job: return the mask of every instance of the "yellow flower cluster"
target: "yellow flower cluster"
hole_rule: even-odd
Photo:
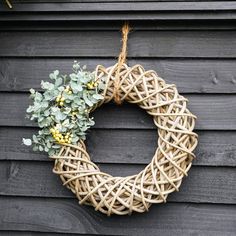
[[[62,107],[63,105],[64,107],[65,96],[64,98],[62,94],[61,94],[57,96],[56,101],[58,104],[58,105]],[[64,92],[68,93],[69,95],[72,94],[72,90],[71,90],[70,86],[66,86],[66,89],[65,87]]]
[[[53,137],[58,143],[63,144],[61,143],[66,143],[70,144],[72,140],[73,136],[74,135],[68,132],[65,134],[60,133],[58,129],[55,127],[53,128],[51,128],[50,131],[51,132]]]
[[[63,95],[58,95],[56,99],[56,103],[57,101],[58,105],[63,106],[64,105],[65,97],[61,96]]]
[[[70,86],[66,86],[66,87],[64,91],[70,95],[71,93],[72,95],[72,91],[70,87]]]
[[[92,82],[87,83],[87,88],[89,89],[93,89],[98,86],[98,83],[94,81],[90,81]]]
[[[75,111],[74,111],[70,113],[73,115],[71,116],[75,116],[79,113]]]

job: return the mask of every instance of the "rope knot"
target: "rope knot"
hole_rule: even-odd
[[[114,92],[113,90],[114,99],[115,103],[119,105],[122,103],[120,96],[120,86],[121,88],[120,79],[120,75],[121,69],[123,64],[126,63],[127,49],[128,34],[130,30],[128,23],[125,23],[123,27],[122,28],[122,48],[118,58],[117,68],[116,70],[114,84]]]

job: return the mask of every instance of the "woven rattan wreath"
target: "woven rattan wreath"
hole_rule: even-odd
[[[119,59],[119,63],[108,68],[98,65],[95,72],[98,82],[102,79],[106,81],[106,88],[104,91],[104,99],[99,105],[109,102],[114,98],[117,103],[125,101],[129,103],[137,104],[149,114],[153,117],[154,123],[158,129],[158,146],[150,163],[139,173],[135,175],[124,177],[114,177],[101,171],[96,164],[92,162],[88,153],[85,145],[81,140],[77,146],[68,144],[63,146],[58,155],[52,157],[55,161],[54,172],[59,175],[65,185],[77,196],[80,204],[92,205],[97,210],[108,215],[115,214],[121,215],[130,214],[133,212],[144,212],[148,210],[152,203],[159,203],[166,202],[168,194],[179,189],[183,177],[186,176],[191,166],[194,156],[193,151],[197,144],[197,135],[193,132],[196,117],[187,109],[187,99],[179,94],[174,84],[167,84],[152,70],[147,71],[140,65],[136,65],[132,67],[127,66],[123,61],[125,57],[126,48],[124,48],[125,42]],[[124,33],[124,42],[127,34]]]

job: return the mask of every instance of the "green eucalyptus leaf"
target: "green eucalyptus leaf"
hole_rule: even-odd
[[[57,88],[59,92],[58,94],[61,94],[59,93],[64,91],[64,87],[62,86],[60,86]]]
[[[55,70],[54,73],[55,76],[58,76],[59,74],[59,70]]]
[[[86,104],[91,107],[93,106],[93,104],[88,98],[86,91],[83,93],[83,98]]]
[[[55,114],[55,119],[58,121],[64,120],[66,118],[66,114],[62,113],[61,111],[57,111]]]
[[[104,97],[102,95],[98,94],[94,94],[92,95],[93,97],[94,98],[98,100],[102,100]]]
[[[79,92],[78,88],[78,84],[75,82],[71,82],[71,84],[70,82],[71,88],[73,92],[74,93],[78,93]]]
[[[32,88],[29,90],[31,94],[35,94],[35,90]]]
[[[23,138],[22,140],[24,145],[29,146],[33,145],[32,144],[32,140],[31,139],[27,139]]]
[[[36,135],[33,135],[32,138],[34,143],[38,143],[38,140]]]
[[[70,77],[72,81],[77,81],[78,78],[76,74],[75,73],[71,73],[73,74],[70,74]]]
[[[38,149],[39,151],[38,146],[33,146],[33,151],[38,151]]]
[[[62,85],[63,81],[64,80],[60,77],[58,77],[55,82],[55,86],[58,87],[61,85]]]
[[[29,106],[26,111],[27,113],[31,113],[34,109],[34,107],[33,106]]]
[[[52,83],[41,81],[41,88],[47,90],[51,90],[55,87],[54,86]]]
[[[49,76],[50,79],[55,80],[56,79],[56,75],[54,73],[50,73]]]
[[[77,85],[79,93],[80,92],[84,91],[83,90],[83,85],[82,87],[81,83],[78,83]]]

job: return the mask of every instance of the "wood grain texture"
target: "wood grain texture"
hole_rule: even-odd
[[[33,31],[31,32],[0,32],[1,43],[0,46],[0,57],[8,56],[33,57],[44,57],[48,56],[52,57],[115,57],[119,54],[120,42],[120,32],[116,31],[66,31],[62,32],[58,31],[38,32]],[[209,58],[215,57],[220,58],[234,58],[236,51],[236,31],[180,31],[136,31],[130,34],[128,45],[129,49],[128,54],[129,57],[162,57]]]
[[[97,2],[83,1],[79,3],[72,2],[69,4],[64,2],[59,4],[55,3],[45,3],[41,2],[40,4],[32,3],[14,3],[14,11],[22,14],[12,14],[7,7],[3,6],[0,7],[0,12],[5,13],[5,14],[0,15],[0,19],[10,21],[14,20],[31,21],[37,20],[41,21],[64,20],[62,21],[85,20],[107,20],[165,20],[177,20],[186,19],[190,20],[202,19],[200,20],[209,19],[236,19],[235,10],[235,3],[231,1],[196,2],[170,1],[150,1],[146,2],[134,1],[118,1],[112,0],[112,3],[105,0],[102,5]],[[78,11],[81,14],[73,14]],[[64,11],[63,14],[58,14]],[[108,13],[114,13],[112,14],[106,14]]]
[[[185,96],[189,99],[189,108],[198,118],[196,125],[196,129],[202,130],[206,129],[211,130],[236,130],[236,124],[233,117],[236,117],[236,102],[235,104],[236,96],[234,95],[199,95],[194,94]],[[95,122],[96,120],[95,128],[111,128],[116,129],[120,128],[135,129],[153,129],[154,126],[150,116],[136,106],[128,104],[124,104],[123,106],[117,106],[114,104],[108,104],[98,109],[94,112]],[[30,103],[30,101],[27,94],[23,93],[0,93],[0,103],[1,107],[0,126],[26,126],[31,127],[37,125],[25,118],[26,114],[25,110]]]
[[[72,2],[68,5],[65,1],[60,4],[55,3],[41,2],[40,5],[35,2],[34,3],[26,2],[14,3],[14,12],[23,12],[27,11],[34,12],[40,11],[43,12],[60,12],[64,11],[69,12],[93,12],[100,11],[98,12],[106,11],[110,12],[123,11],[130,11],[128,12],[137,11],[177,11],[181,10],[182,11],[210,11],[208,10],[214,11],[219,10],[217,11],[229,10],[231,11],[236,10],[236,3],[232,1],[200,2],[194,2],[158,1],[149,1],[145,2],[139,1],[122,1],[112,2],[112,3],[107,0],[103,1],[102,5],[94,1],[83,1],[79,3]],[[9,12],[5,7],[0,9],[3,12]]]
[[[234,235],[236,222],[236,206],[202,204],[170,203],[162,205],[153,205],[148,214],[135,214],[130,217],[107,217],[100,214],[89,207],[79,206],[75,200],[44,199],[12,198],[6,198],[4,197],[0,199],[0,217],[1,215],[0,228],[3,230],[10,230],[51,232],[76,233],[109,235],[113,234],[118,235],[165,235],[188,235],[192,234],[199,235]]]
[[[64,236],[68,235],[68,233],[55,233],[49,232],[51,233],[43,232],[38,232],[22,231],[14,231],[8,230],[10,231],[1,231],[1,236]],[[71,236],[91,236],[95,234],[85,234],[81,233],[83,234],[69,234]],[[114,235],[109,235],[112,236]]]
[[[58,233],[48,232],[50,233],[46,232],[38,232],[22,231],[14,231],[10,230],[8,231],[1,231],[1,236],[65,236],[69,234],[67,233]],[[68,235],[73,236],[91,236],[95,234],[84,234],[82,233],[83,234],[78,233],[80,234],[75,233],[77,234],[72,233],[71,235],[71,233]],[[111,235],[108,236],[115,236],[111,234]]]
[[[148,11],[135,12],[128,15],[126,11],[122,12],[113,12],[116,14],[108,14],[107,11],[103,12],[86,12],[86,14],[76,14],[73,12],[63,12],[63,14],[57,12],[52,15],[50,11],[46,14],[42,12],[20,12],[20,14],[0,14],[0,21],[11,22],[40,22],[56,22],[64,21],[68,22],[87,21],[93,22],[98,21],[104,21],[108,22],[113,21],[118,21],[123,22],[128,20],[129,21],[177,21],[181,20],[194,21],[200,20],[203,21],[210,20],[208,21],[217,20],[236,20],[236,15],[235,11],[210,11],[193,11],[189,10],[184,12],[180,11],[172,11],[160,12],[158,11],[149,13]]]
[[[220,60],[198,59],[194,60],[178,59],[130,59],[127,64],[131,65],[140,64],[147,70],[151,69],[156,70],[159,75],[164,78],[166,82],[176,84],[180,93],[236,93],[236,73],[235,60]],[[49,73],[59,68],[63,74],[71,72],[73,61],[72,59],[45,58],[41,59],[29,58],[31,59],[21,58],[20,59],[14,58],[8,59],[0,58],[0,91],[27,91],[31,88],[40,89],[40,84],[41,80],[48,80]],[[107,67],[116,63],[116,59],[77,58],[77,61],[81,62],[82,65],[87,65],[89,70],[94,70],[99,63]]]
[[[44,18],[45,12],[41,17],[41,21],[13,21],[7,22],[6,19],[4,21],[0,21],[0,31],[41,31],[39,32],[47,31],[45,32],[52,31],[96,31],[100,30],[107,31],[119,31],[123,25],[123,21],[112,21],[114,20],[106,21],[77,21],[66,20],[60,21],[45,21]],[[133,21],[130,23],[134,32],[140,30],[144,31],[157,30],[159,31],[166,30],[203,30],[235,30],[235,26],[234,21],[204,21],[203,25],[201,21],[189,20],[191,21],[157,21],[153,20],[151,21]],[[18,14],[14,13],[16,14],[12,14],[12,17],[14,17]],[[64,11],[63,14],[67,14]],[[4,15],[6,18],[8,16]],[[0,17],[1,19],[1,12]]]
[[[74,195],[66,188],[62,186],[62,183],[58,176],[52,173],[53,163],[51,162],[39,162],[11,161],[1,161],[0,170],[1,183],[0,184],[0,195],[7,196],[17,196],[40,197],[67,198],[74,198]],[[192,168],[188,177],[184,179],[179,191],[169,195],[168,201],[175,202],[186,202],[209,203],[215,203],[236,204],[236,188],[235,184],[236,178],[236,173],[234,168],[226,167],[192,167]],[[99,164],[100,169],[115,176],[127,176],[135,174],[144,169],[145,165],[140,165],[134,164],[130,165],[114,164]]]
[[[97,163],[118,163],[141,164],[148,164],[152,158],[156,144],[156,130],[110,130],[92,129],[87,136],[87,147],[93,161]],[[199,138],[199,144],[195,152],[197,158],[195,160],[193,164],[197,166],[236,166],[236,131],[197,131]],[[39,161],[49,161],[48,155],[45,153],[41,153],[33,152],[31,147],[22,146],[22,137],[28,138],[32,137],[32,134],[37,132],[37,129],[32,128],[10,127],[0,127],[0,160],[16,160]]]

